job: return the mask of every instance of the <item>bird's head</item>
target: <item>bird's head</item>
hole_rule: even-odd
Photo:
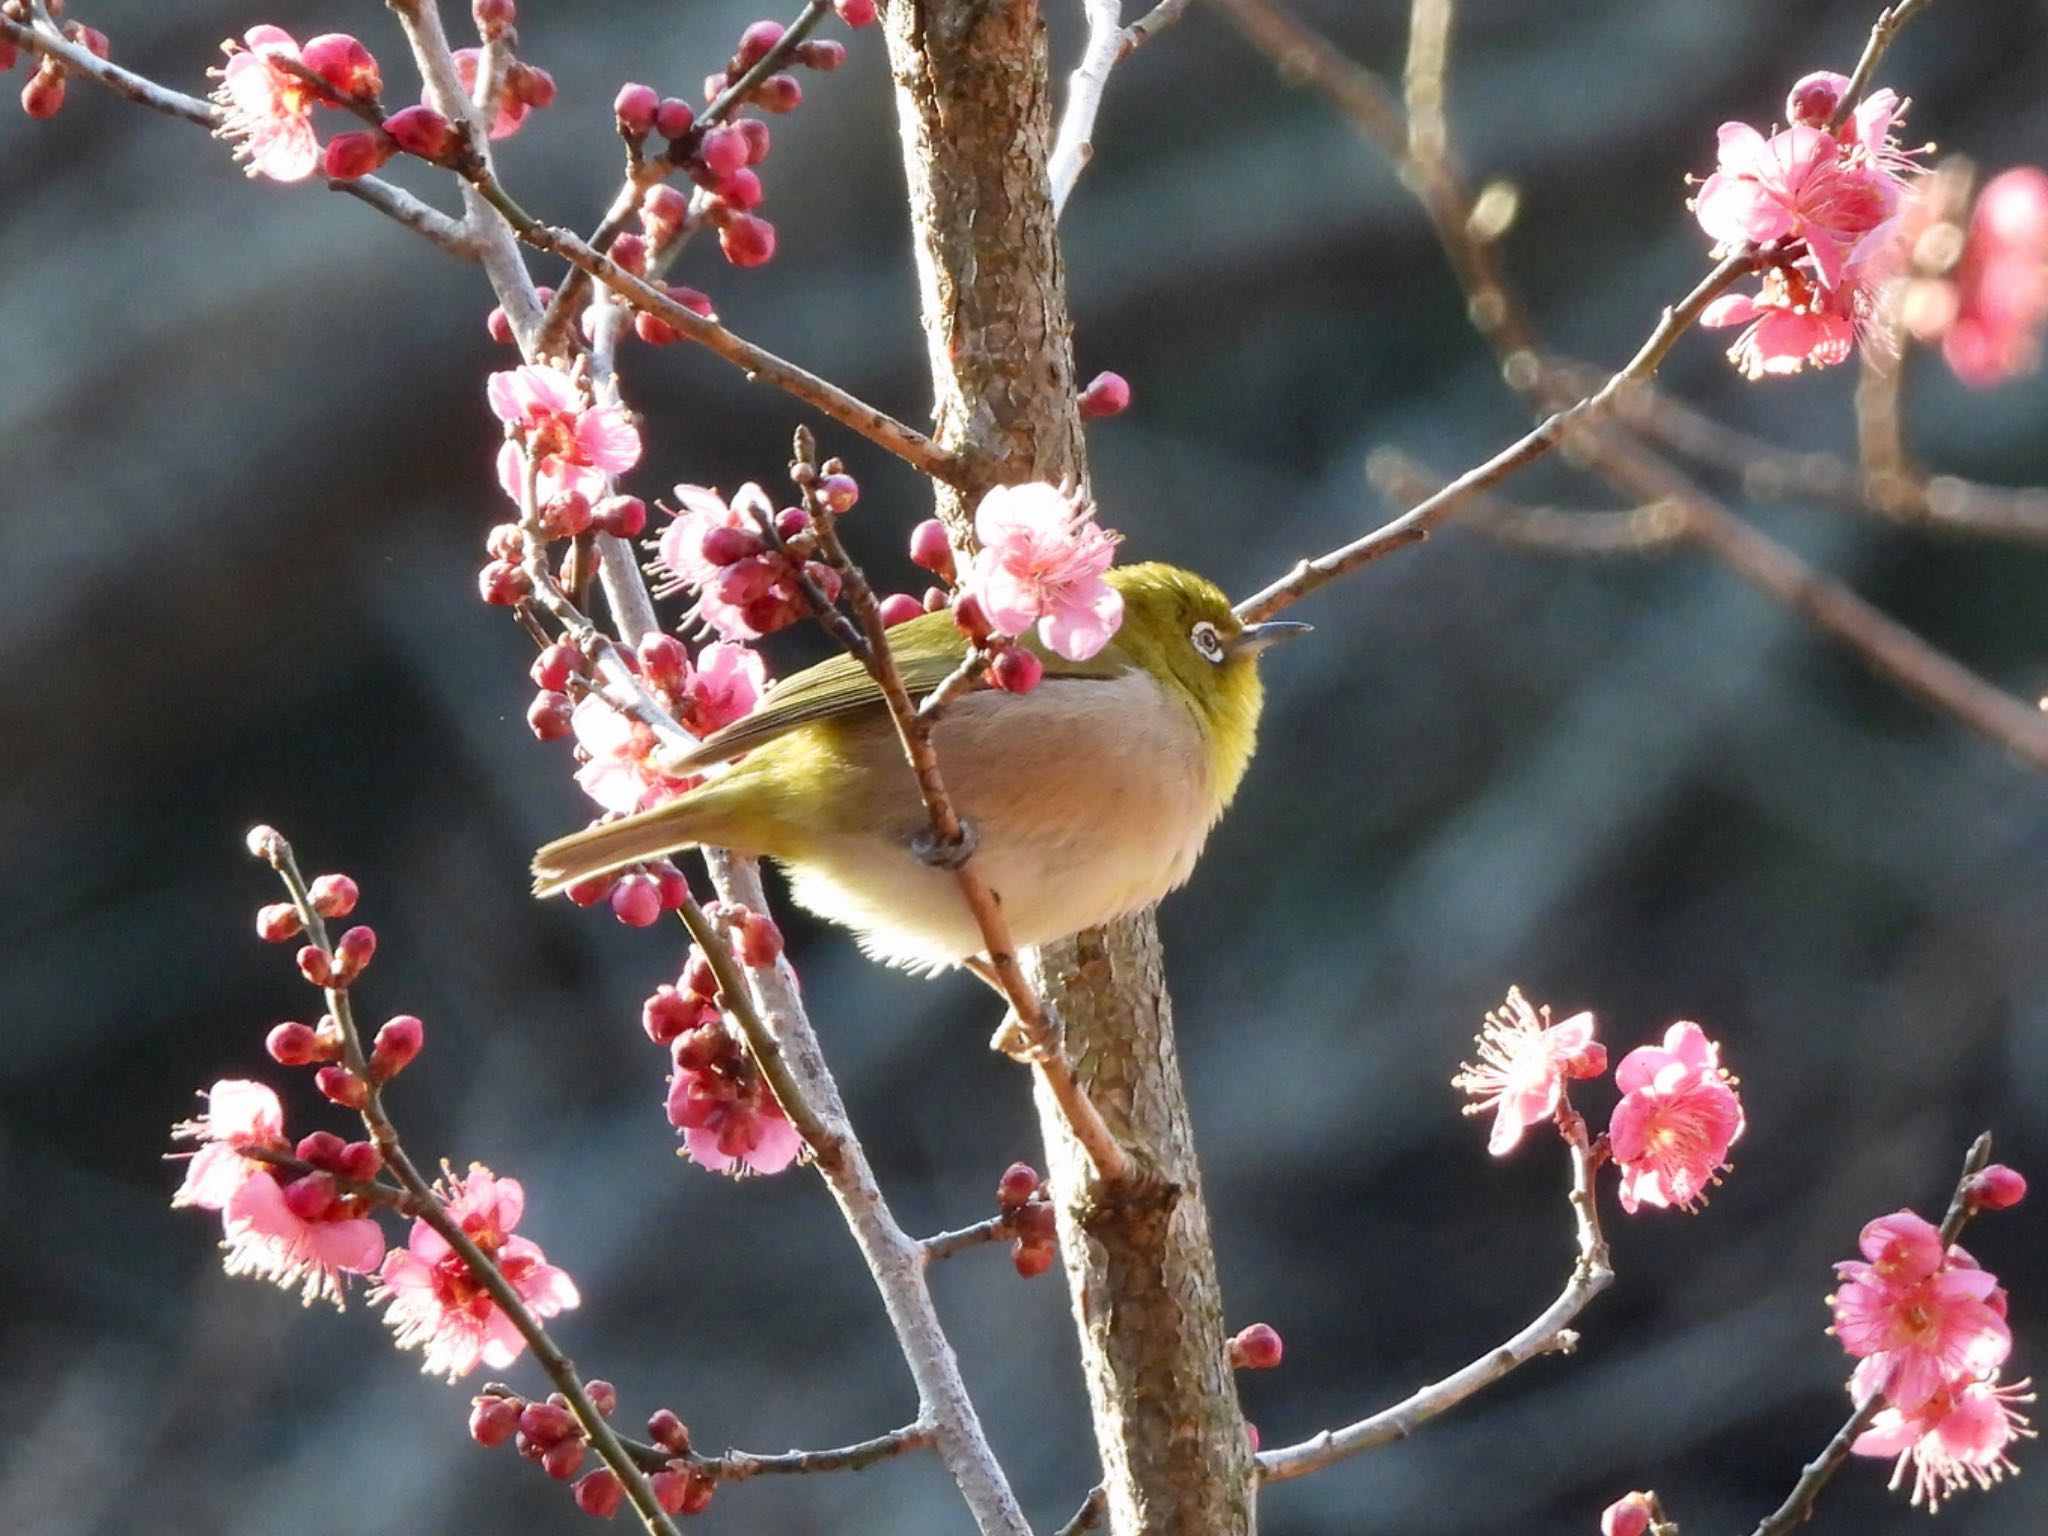
[[[1254,749],[1263,693],[1256,664],[1260,653],[1277,642],[1307,632],[1308,625],[1284,622],[1244,625],[1233,612],[1227,596],[1215,584],[1188,570],[1161,563],[1144,563],[1114,568],[1105,577],[1124,598],[1124,617],[1112,646],[1184,702],[1203,732],[1220,801],[1227,803],[1243,774]]]

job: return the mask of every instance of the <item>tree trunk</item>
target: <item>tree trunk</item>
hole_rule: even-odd
[[[1073,1066],[1141,1172],[1132,1185],[1103,1189],[1045,1094],[1039,1108],[1107,1495],[1109,1529],[1118,1536],[1250,1536],[1257,1476],[1237,1400],[1155,925],[1148,912],[1048,948],[1030,962],[1034,983],[1063,1020]],[[995,483],[1086,481],[1064,281],[1045,169],[1052,124],[1044,25],[1032,0],[889,0],[884,18],[895,81],[935,398],[935,437],[967,463],[959,488],[940,488],[939,514],[964,533],[979,495]]]

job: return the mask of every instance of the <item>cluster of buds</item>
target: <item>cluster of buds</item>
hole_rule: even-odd
[[[713,489],[694,485],[676,485],[674,517],[657,542],[659,565],[670,590],[686,589],[697,595],[693,615],[729,642],[751,640],[790,626],[814,612],[813,593],[825,604],[836,602],[842,586],[838,571],[819,557],[811,511],[801,506],[774,509],[764,489],[749,481],[728,502]],[[843,472],[832,477],[836,493],[850,508],[859,489]]]
[[[576,1478],[585,1460],[586,1436],[565,1395],[554,1392],[544,1402],[525,1399],[503,1387],[493,1386],[473,1399],[468,1429],[473,1440],[487,1448],[510,1442],[522,1457],[540,1464],[549,1476],[565,1482],[575,1477],[572,1493],[578,1508],[598,1518],[613,1518],[624,1500],[624,1491],[614,1471],[603,1466]],[[649,1418],[648,1433],[657,1446],[671,1453],[671,1460],[649,1476],[650,1489],[663,1512],[673,1515],[695,1515],[707,1507],[716,1489],[715,1481],[692,1465],[688,1430],[671,1410],[661,1409]],[[617,1392],[610,1382],[595,1380],[584,1385],[585,1397],[608,1420],[616,1410]]]
[[[1004,1231],[1011,1235],[1011,1258],[1018,1275],[1031,1279],[1050,1270],[1057,1256],[1056,1218],[1049,1193],[1036,1169],[1020,1161],[1009,1166],[999,1180],[995,1197]]]
[[[683,1152],[702,1166],[717,1172],[772,1174],[790,1167],[802,1150],[802,1142],[756,1064],[727,1022],[719,1005],[717,983],[708,958],[694,945],[677,983],[661,987],[643,1003],[642,1024],[650,1039],[669,1050],[673,1067],[666,1104],[669,1121],[684,1137]],[[770,918],[743,908],[717,906],[710,913],[726,929],[736,955],[748,966],[773,966],[782,951],[782,937]]]
[[[66,94],[67,69],[60,60],[46,55],[41,58],[22,89],[20,100],[24,113],[32,119],[48,119],[62,109]],[[110,46],[105,33],[74,20],[61,22],[65,39],[103,61],[109,57]],[[0,5],[0,14],[19,24],[28,25],[33,19],[27,0],[5,0]],[[0,71],[11,70],[18,60],[19,50],[12,41],[0,38]],[[62,18],[65,10],[61,0],[56,0],[47,7],[53,18]]]

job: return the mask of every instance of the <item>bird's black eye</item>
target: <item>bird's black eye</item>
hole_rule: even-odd
[[[1191,642],[1198,653],[1213,664],[1221,664],[1225,658],[1225,645],[1215,625],[1203,619],[1194,625],[1190,633]]]

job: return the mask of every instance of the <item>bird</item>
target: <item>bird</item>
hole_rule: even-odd
[[[1045,665],[1041,682],[1025,693],[982,688],[946,702],[934,718],[931,740],[947,791],[970,834],[973,864],[1000,899],[1012,939],[1022,947],[1051,942],[1148,907],[1187,881],[1208,836],[1237,791],[1254,751],[1263,697],[1257,659],[1268,647],[1311,628],[1291,622],[1241,623],[1220,587],[1193,572],[1157,561],[1112,568],[1106,578],[1123,599],[1123,622],[1099,654],[1076,662],[1021,637]],[[940,852],[880,688],[855,656],[842,654],[784,679],[751,712],[663,766],[676,775],[716,773],[675,800],[548,842],[533,859],[536,895],[701,845],[770,858],[786,871],[797,904],[849,930],[870,957],[920,973],[970,964],[987,946]],[[889,628],[889,646],[912,698],[927,696],[961,665],[965,645],[951,613],[939,610]]]

